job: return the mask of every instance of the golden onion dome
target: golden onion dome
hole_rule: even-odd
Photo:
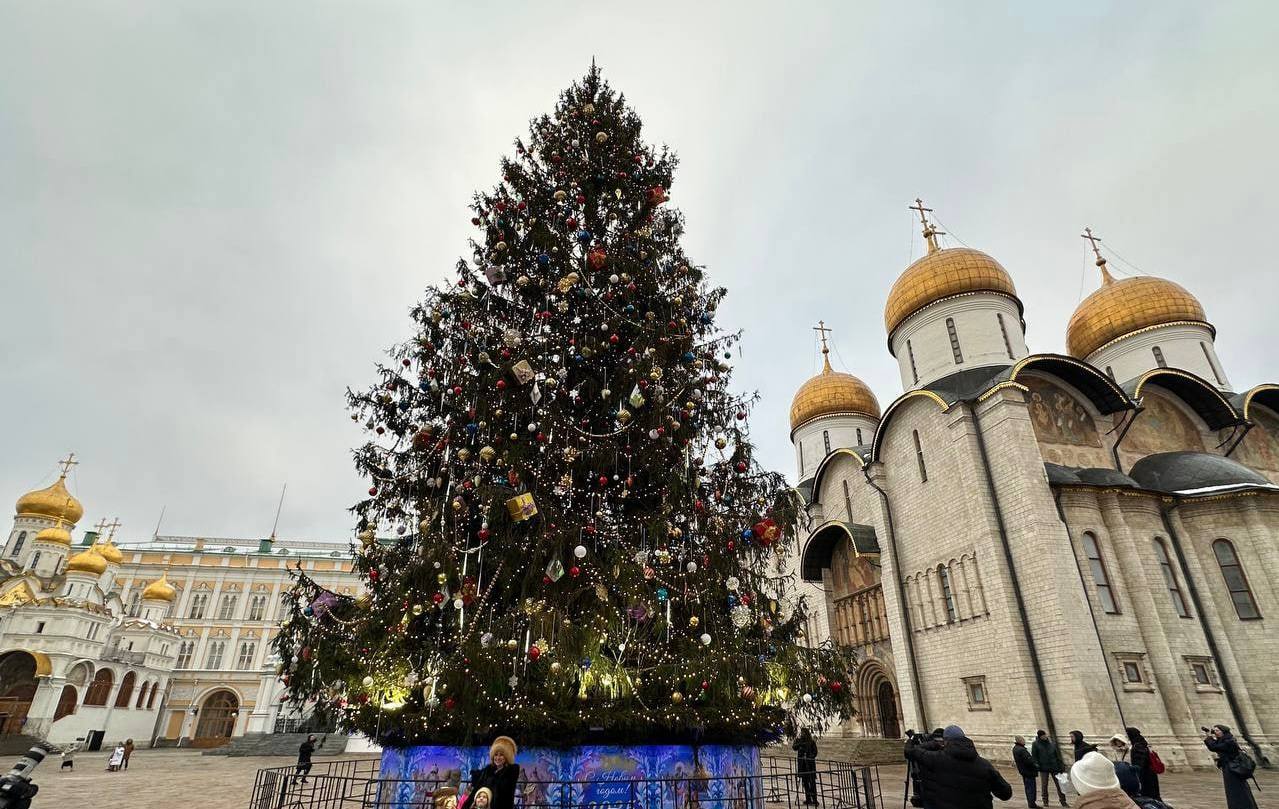
[[[167,571],[160,579],[149,584],[142,592],[142,600],[161,600],[171,602],[175,600],[177,592],[176,588],[167,581]]]
[[[66,572],[84,572],[99,575],[105,572],[108,562],[96,550],[96,545],[72,556],[67,563]]]
[[[110,539],[105,542],[95,545],[96,552],[100,555],[109,563],[119,565],[123,560],[123,554],[120,550]]]
[[[935,248],[931,242],[928,254],[911,264],[896,281],[889,294],[885,307],[884,317],[886,330],[890,337],[898,326],[914,313],[935,302],[959,295],[980,292],[992,292],[1013,298],[1021,307],[1012,279],[1006,270],[990,256],[971,248]]]
[[[823,368],[821,372],[804,383],[795,394],[790,411],[790,421],[792,432],[800,426],[818,417],[830,415],[862,415],[875,420],[879,420],[881,412],[877,399],[867,385],[852,374],[834,372],[823,348]]]
[[[1207,321],[1203,307],[1193,295],[1176,283],[1152,276],[1141,276],[1116,280],[1106,270],[1103,259],[1098,262],[1103,278],[1103,285],[1078,305],[1068,324],[1066,341],[1068,353],[1083,360],[1117,338],[1148,328],[1176,323],[1191,322],[1213,328]]]
[[[31,516],[62,520],[73,525],[77,523],[83,515],[83,508],[79,501],[65,488],[66,476],[64,472],[50,487],[26,493],[16,501],[15,510],[16,516]]]
[[[35,540],[55,543],[70,547],[72,540],[71,534],[60,522],[56,525],[45,528],[36,534]]]

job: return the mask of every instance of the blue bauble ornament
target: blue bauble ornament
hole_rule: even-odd
[[[407,400],[401,400],[398,405],[400,411],[408,411],[411,406],[410,402]]]
[[[537,262],[542,266],[547,266],[550,262],[550,258],[548,254],[543,253],[538,255]]]
[[[312,607],[308,605],[302,610],[306,616],[312,616],[314,611]]]
[[[425,392],[429,392],[430,388],[430,384],[429,381],[424,379],[419,382],[418,386],[421,391]]]
[[[656,593],[657,597],[659,601],[666,601],[668,597],[668,592],[667,588],[663,587],[659,587]]]
[[[584,229],[578,231],[577,236],[578,241],[584,244],[589,243],[592,238],[591,231]]]
[[[738,599],[736,595],[730,594],[727,598],[727,603],[731,606],[736,606],[738,602]]]
[[[743,540],[747,540],[751,538],[753,534],[752,529],[747,528],[740,531],[740,536]]]
[[[582,669],[586,670],[590,668],[592,664],[592,660],[588,657],[583,657],[579,664]]]
[[[682,357],[683,361],[688,362],[692,362],[695,358],[695,354],[690,351],[684,353]]]
[[[467,433],[474,436],[478,430],[478,423],[468,423],[466,426]]]

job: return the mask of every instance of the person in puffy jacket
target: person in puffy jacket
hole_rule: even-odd
[[[1012,797],[1012,788],[991,763],[977,754],[975,747],[958,726],[952,725],[944,729],[943,738],[944,745],[941,750],[926,750],[915,744],[906,748],[906,757],[918,767],[931,787],[926,802],[927,809],[992,809],[994,796],[1005,802]]]
[[[1125,733],[1130,742],[1130,762],[1137,770],[1141,785],[1141,794],[1157,800],[1161,799],[1158,775],[1155,770],[1152,762],[1150,745],[1136,727],[1125,727]]]
[[[1076,804],[1076,809],[1137,809],[1136,805],[1120,787],[1112,762],[1100,753],[1094,751],[1086,754],[1072,766],[1069,776],[1072,784],[1080,796]]]
[[[1042,800],[1043,805],[1047,806],[1049,799],[1049,783],[1051,782],[1056,789],[1061,807],[1065,807],[1069,805],[1060,784],[1055,777],[1056,774],[1066,772],[1059,747],[1048,735],[1046,730],[1041,729],[1037,731],[1035,740],[1031,746],[1031,755],[1035,762],[1040,775]]]

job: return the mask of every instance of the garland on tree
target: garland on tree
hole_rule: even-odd
[[[677,159],[640,141],[641,121],[594,68],[562,94],[553,115],[532,121],[529,142],[515,141],[516,158],[502,160],[502,183],[473,200],[472,260],[458,262],[456,284],[430,290],[412,312],[417,336],[394,348],[371,389],[347,393],[353,418],[372,434],[354,454],[357,469],[372,482],[366,498],[352,509],[358,517],[355,569],[367,585],[359,599],[336,595],[298,571],[275,647],[290,700],[323,704],[343,725],[389,746],[473,743],[503,732],[526,744],[569,745],[584,741],[761,743],[800,723],[820,727],[832,716],[851,716],[853,660],[832,646],[802,647],[806,605],[792,595],[784,560],[803,514],[801,501],[781,476],[756,465],[746,423],[755,398],[735,396],[727,387],[737,335],[718,331],[714,316],[726,290],[712,287],[680,248],[683,217],[666,204]]]

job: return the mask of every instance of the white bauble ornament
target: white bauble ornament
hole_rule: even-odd
[[[367,688],[373,685],[374,681],[373,676],[366,675],[361,681],[363,686]]]
[[[712,641],[711,635],[707,633],[703,633],[700,637],[701,643],[708,646]]]
[[[803,702],[806,704],[811,704],[813,701],[813,697],[811,694],[805,693],[802,697]]]
[[[698,564],[694,561],[689,561],[686,565],[686,570],[690,573],[694,573],[698,568]]]
[[[586,555],[587,551],[586,547],[582,545],[579,545],[574,548],[574,556],[579,559],[583,559]]]

